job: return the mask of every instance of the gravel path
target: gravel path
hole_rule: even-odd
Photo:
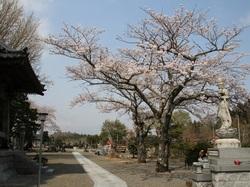
[[[136,160],[126,159],[128,160],[120,159],[112,159],[105,157],[101,156],[97,156],[92,153],[81,152],[85,157],[93,161],[99,165],[112,173],[116,175],[125,181],[129,187],[186,187],[186,181],[188,181],[190,176],[190,171],[182,169],[177,169],[169,173],[159,173],[155,172],[155,161],[150,161],[145,164],[137,164]]]

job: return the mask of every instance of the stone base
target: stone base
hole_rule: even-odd
[[[212,173],[212,175],[213,187],[250,187],[250,172],[236,172],[232,173]]]
[[[210,166],[210,168],[211,172],[218,173],[231,172],[249,172],[250,174],[250,148],[209,148],[208,151],[208,155]],[[238,161],[240,163],[238,163],[234,161]]]
[[[238,134],[237,129],[235,128],[221,128],[216,130],[216,134],[219,138],[223,139],[221,138],[236,138]]]
[[[212,182],[199,182],[193,181],[192,183],[192,187],[213,187],[212,184]]]
[[[212,178],[211,172],[205,172],[203,173],[192,173],[192,176],[191,177],[193,181],[198,182],[210,182],[211,184]]]
[[[227,148],[212,148],[208,149],[208,156],[210,165],[210,169],[212,174],[212,179],[213,187],[250,187],[250,148],[231,148],[225,147]]]
[[[215,148],[239,148],[240,146],[240,141],[237,139],[231,138],[227,138],[229,139],[217,139],[215,142]]]

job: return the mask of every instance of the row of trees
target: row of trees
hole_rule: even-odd
[[[108,142],[112,142],[115,147],[115,145],[124,144],[124,146],[126,141],[127,131],[126,126],[123,124],[118,120],[113,121],[111,120],[106,120],[103,124],[100,135],[90,135],[82,134],[67,132],[60,132],[60,131],[55,133],[50,136],[50,143],[53,144],[60,146],[65,145],[63,146],[70,147],[76,146],[82,148],[86,150],[90,148],[97,148],[99,144],[100,145],[107,145]]]
[[[218,26],[213,19],[209,19],[203,12],[186,10],[181,7],[172,16],[150,10],[143,10],[148,16],[136,25],[129,25],[125,37],[117,37],[121,41],[130,44],[129,48],[120,49],[112,53],[107,47],[103,47],[99,42],[99,37],[102,32],[94,28],[87,28],[65,25],[62,32],[57,35],[52,35],[44,41],[51,46],[52,53],[79,60],[79,64],[67,68],[69,78],[83,84],[86,91],[77,97],[72,104],[96,103],[103,112],[118,111],[129,114],[133,122],[138,143],[138,162],[146,162],[145,139],[152,126],[156,126],[160,137],[157,171],[168,171],[171,140],[170,133],[172,116],[175,110],[185,110],[200,117],[209,109],[213,109],[218,100],[217,87],[217,80],[223,81],[230,93],[232,103],[244,102],[248,94],[244,88],[244,80],[249,73],[249,65],[239,61],[245,55],[236,51],[239,45],[238,35],[242,32],[242,28],[236,27],[227,28]]]
[[[78,147],[83,148],[86,150],[89,148],[96,148],[100,141],[100,137],[97,135],[88,135],[75,133],[67,132],[60,132],[60,131],[50,135],[50,141],[49,145],[53,145],[54,144],[56,146],[62,147],[62,146],[70,148],[74,147]]]
[[[215,138],[215,129],[219,127],[216,120],[216,115],[207,115],[198,121],[192,121],[189,113],[181,110],[173,112],[169,134],[169,137],[171,141],[171,148],[172,146],[171,156],[175,158],[184,158],[189,166],[190,165],[197,160],[199,151],[208,147],[211,147]],[[128,130],[125,125],[118,120],[106,120],[103,124],[101,131],[99,135],[81,135],[76,133],[64,132],[57,132],[50,136],[49,141],[49,145],[55,145],[58,147],[66,147],[71,148],[74,146],[82,148],[86,151],[90,148],[96,148],[100,145],[106,145],[112,143],[113,151],[116,151],[117,146],[121,145],[125,146],[126,145],[129,151],[133,156],[137,155],[137,159],[139,159],[138,148],[138,138],[134,130]],[[238,107],[231,111],[233,118],[233,126],[238,127],[238,116],[241,116],[239,120],[240,124],[241,140],[243,146],[249,146],[250,139],[246,136],[250,133],[250,126],[248,122],[249,114],[250,110],[249,101],[243,105]],[[144,141],[146,159],[149,155],[151,158],[157,156],[159,152],[160,134],[157,134],[157,126],[153,126]],[[242,111],[238,109],[242,107]]]

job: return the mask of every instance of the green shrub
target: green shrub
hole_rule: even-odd
[[[137,147],[135,143],[133,142],[129,142],[128,147],[129,153],[133,155],[133,157],[134,159],[136,154],[137,156]]]
[[[203,142],[199,142],[192,148],[187,149],[185,155],[185,165],[190,166],[193,164],[191,163],[198,161],[199,153],[202,150],[206,150],[211,147],[212,147],[212,144],[206,141],[201,141]]]

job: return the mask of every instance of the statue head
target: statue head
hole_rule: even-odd
[[[219,93],[221,97],[221,99],[224,99],[222,100],[227,99],[229,98],[228,91],[225,87],[224,80],[221,78],[219,78],[218,81]]]

